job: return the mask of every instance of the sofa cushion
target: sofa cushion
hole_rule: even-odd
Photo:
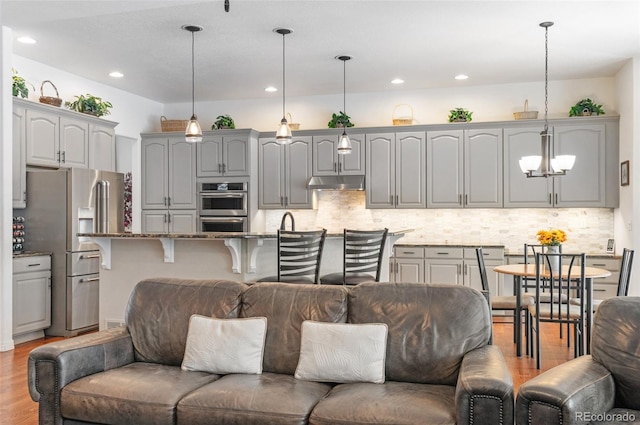
[[[122,367],[91,375],[77,380],[65,386],[61,393],[61,413],[63,417],[84,422],[99,423],[149,425],[174,425],[176,420],[176,405],[185,395],[200,387],[218,379],[219,375],[197,372],[182,371],[179,367],[137,362]]]
[[[385,362],[387,331],[387,324],[363,324],[329,323],[306,321],[302,325],[300,359],[294,375],[296,379],[326,382],[362,382],[385,383]]]
[[[182,370],[201,371],[220,374],[237,373],[262,373],[262,364],[267,321],[264,317],[229,319],[221,319],[192,315],[190,322],[185,353],[182,364]]]
[[[340,384],[333,388],[326,398],[320,401],[314,409],[309,420],[309,425],[350,425],[373,424],[405,425],[448,424],[454,425],[456,421],[454,396],[455,388],[451,386],[419,384],[400,382],[387,382],[383,384],[364,383]]]
[[[141,281],[134,288],[127,305],[125,320],[133,341],[137,361],[149,362],[180,366],[183,359],[190,317],[193,314],[221,318],[229,318],[238,317],[241,295],[248,285],[237,282],[217,280],[184,280],[172,278],[154,278]]]
[[[640,316],[640,297],[617,297],[603,301],[597,309],[592,334],[592,347],[591,352],[594,359],[604,365],[612,374],[616,383],[616,406],[640,410],[640,364]]]
[[[389,329],[387,345],[386,372],[386,380],[433,384],[455,385],[463,356],[469,351],[487,344],[491,334],[491,317],[487,302],[481,293],[471,288],[458,285],[365,282],[351,289],[349,300],[349,323],[386,323]]]
[[[293,375],[298,364],[301,340],[300,335],[302,323],[306,320],[310,320],[322,322],[346,322],[348,289],[341,286],[329,286],[310,284],[299,284],[264,282],[253,285],[246,290],[242,297],[241,317],[267,317],[267,330],[263,366],[263,371]]]
[[[205,385],[183,398],[178,405],[178,425],[214,424],[219,425],[259,424],[264,425],[305,425],[313,408],[331,389],[330,385],[321,383],[296,380],[293,376],[269,373],[264,373],[260,375],[226,375],[210,385]]]

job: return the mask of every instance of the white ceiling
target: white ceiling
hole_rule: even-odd
[[[629,58],[640,54],[640,0],[548,1],[362,0],[230,0],[230,12],[224,12],[223,0],[194,1],[189,0],[118,1],[114,0],[0,0],[0,22],[13,30],[14,39],[25,34],[37,40],[36,45],[12,44],[15,54],[164,103],[188,102],[191,96],[191,34],[181,29],[184,24],[201,25],[205,30],[195,35],[196,101],[257,98],[282,95],[264,92],[265,86],[282,86],[282,36],[272,32],[277,27],[292,28],[294,32],[286,37],[286,97],[343,93],[343,66],[334,56],[346,54],[354,57],[347,64],[347,92],[369,92],[537,81],[544,79],[544,29],[537,25],[543,21],[554,21],[555,25],[549,29],[549,79],[554,80],[613,76]],[[113,79],[106,74],[117,69],[126,75],[121,79]],[[392,86],[389,81],[397,76],[407,81],[403,86]],[[452,79],[459,72],[471,77],[463,82]]]

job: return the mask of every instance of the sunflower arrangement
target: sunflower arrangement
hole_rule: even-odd
[[[537,238],[538,242],[542,245],[551,246],[557,246],[566,241],[567,239],[566,233],[562,230],[558,229],[551,229],[549,230],[539,230],[537,233]]]

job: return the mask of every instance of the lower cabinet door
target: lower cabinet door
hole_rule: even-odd
[[[142,224],[141,229],[143,233],[167,233],[168,229],[168,214],[166,210],[142,210]]]
[[[183,211],[179,210],[173,210],[169,212],[169,233],[196,233],[196,211],[186,210]]]
[[[394,282],[409,283],[424,283],[424,259],[402,258],[398,258],[393,261],[395,261],[393,277]]]
[[[51,275],[49,270],[43,271],[13,274],[13,334],[16,335],[37,330],[48,328],[51,324]]]
[[[462,266],[463,268],[462,260],[425,260],[425,279],[426,283],[449,284],[462,284]]]

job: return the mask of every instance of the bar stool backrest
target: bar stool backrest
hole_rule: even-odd
[[[311,278],[314,283],[318,283],[318,278],[320,267],[324,242],[326,235],[326,228],[319,231],[294,231],[278,230],[278,281],[287,280],[291,280],[289,278],[306,276]]]

